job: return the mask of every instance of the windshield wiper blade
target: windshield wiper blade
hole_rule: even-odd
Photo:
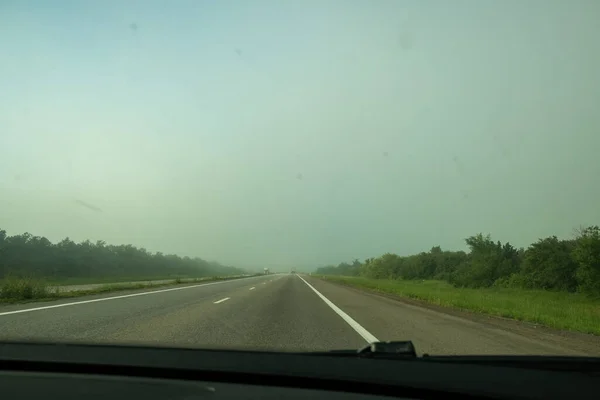
[[[389,341],[387,342],[373,342],[364,347],[357,350],[350,350],[346,349],[342,350],[332,350],[324,352],[312,352],[307,354],[324,355],[331,355],[347,357],[372,358],[405,359],[417,358],[416,351],[412,341]]]
[[[416,351],[412,341],[390,341],[386,342],[373,342],[363,348],[358,350],[358,354],[363,357],[382,358],[417,358]]]

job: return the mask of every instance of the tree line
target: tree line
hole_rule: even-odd
[[[64,278],[131,277],[186,276],[195,277],[244,274],[242,269],[207,261],[197,257],[191,258],[157,252],[152,253],[145,249],[129,245],[111,245],[101,240],[94,243],[88,240],[77,243],[67,237],[57,243],[50,242],[47,238],[26,233],[10,236],[0,228],[0,279],[9,276],[32,276],[58,280]]]
[[[490,235],[478,234],[465,239],[469,252],[442,250],[440,246],[433,246],[430,251],[408,256],[401,256],[389,253],[363,261],[355,260],[351,263],[343,262],[336,266],[319,267],[315,273],[326,275],[338,275],[361,276],[378,279],[433,279],[446,281],[457,287],[479,288],[504,287],[581,292],[596,296],[600,295],[600,229],[597,225],[580,228],[572,239],[563,240],[553,236],[543,238],[525,248],[516,248],[508,242],[493,241]]]

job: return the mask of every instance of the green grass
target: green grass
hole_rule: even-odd
[[[357,277],[329,276],[318,276],[319,278],[356,287],[397,296],[421,300],[432,304],[535,323],[553,328],[575,331],[600,335],[600,300],[590,298],[584,295],[574,293],[500,288],[476,289],[456,288],[446,282],[429,280],[424,281],[394,280],[382,280]]]
[[[61,292],[44,280],[35,278],[19,277],[6,277],[0,281],[0,303],[22,303],[36,301],[48,301],[60,299],[77,297],[129,290],[164,287],[181,284],[198,283],[236,279],[240,277],[224,276],[212,276],[214,277],[190,278],[178,278],[165,282],[157,283],[149,282],[135,282],[123,283],[115,282],[107,284],[91,289]]]
[[[0,281],[0,301],[10,301],[12,300],[23,301],[41,298],[51,297],[58,294],[56,290],[52,290],[46,283],[45,281],[31,277],[20,277],[8,276]]]

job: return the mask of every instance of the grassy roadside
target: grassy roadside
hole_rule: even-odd
[[[194,283],[206,283],[216,281],[238,279],[242,276],[216,276],[212,277],[192,278],[179,278],[173,279],[167,282],[153,282],[149,281],[143,282],[111,283],[90,289],[67,291],[61,291],[56,287],[50,286],[46,281],[35,278],[15,278],[11,277],[0,280],[0,304],[8,304],[47,301],[92,295],[129,290],[164,287]]]
[[[324,276],[312,275],[318,278],[376,292],[425,301],[436,305],[536,323],[553,328],[600,335],[600,300],[573,293],[499,288],[487,289],[474,289],[456,288],[446,282],[429,280],[423,281],[393,280],[383,280],[358,277],[334,276]]]
[[[52,286],[80,285],[93,284],[108,284],[121,283],[142,282],[146,282],[160,280],[192,279],[202,279],[206,277],[199,277],[179,275],[163,275],[159,276],[126,276],[110,277],[112,276],[90,278],[82,277],[60,278],[44,278],[45,283]]]

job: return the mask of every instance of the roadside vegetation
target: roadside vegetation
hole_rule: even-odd
[[[375,258],[319,268],[315,273],[330,280],[380,292],[418,299],[435,304],[542,324],[550,327],[600,334],[600,228],[596,226],[580,228],[572,239],[561,240],[554,236],[541,239],[526,248],[515,248],[508,242],[493,241],[489,235],[479,234],[466,239],[468,251],[444,251],[438,246],[432,247],[430,251],[410,256],[401,256],[390,253]]]
[[[68,238],[54,244],[44,237],[34,236],[28,233],[10,236],[5,231],[0,229],[0,302],[14,302],[52,299],[102,293],[117,290],[126,290],[220,279],[229,279],[246,273],[244,270],[207,261],[200,258],[181,257],[172,254],[152,253],[143,248],[138,248],[132,245],[110,245],[103,241],[93,243],[88,240],[76,244]],[[63,284],[107,283],[94,289],[72,292],[61,292],[55,287]],[[148,282],[154,280],[167,280],[167,282]]]

